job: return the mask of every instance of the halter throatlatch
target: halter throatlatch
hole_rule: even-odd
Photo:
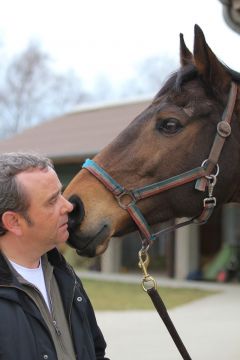
[[[114,195],[120,207],[128,212],[138,228],[142,237],[144,249],[162,234],[186,225],[192,223],[203,224],[209,219],[216,205],[216,199],[213,195],[214,187],[216,183],[219,170],[218,161],[225,141],[231,132],[231,128],[230,124],[233,112],[237,94],[237,85],[232,82],[227,106],[223,114],[222,119],[217,126],[217,132],[208,158],[202,164],[202,165],[191,170],[165,180],[148,185],[135,189],[129,190],[124,188],[118,183],[102,168],[93,160],[87,159],[82,167],[86,169],[94,176]],[[203,208],[202,213],[198,216],[178,224],[166,228],[156,233],[152,233],[146,220],[136,204],[137,202],[141,200],[182,185],[188,183],[196,181],[195,189],[204,192],[207,187],[208,193],[203,202]],[[214,169],[216,169],[216,173],[213,174]]]

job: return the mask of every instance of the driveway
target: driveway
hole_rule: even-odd
[[[176,308],[168,312],[182,340],[191,356],[192,360],[240,360],[240,284],[223,284],[168,280],[158,279],[159,286],[189,287],[207,289],[220,290],[219,294],[213,295]],[[108,345],[107,354],[112,360],[181,360],[182,358],[177,349],[160,318],[155,311],[106,311],[102,312],[98,311],[96,314],[98,322],[103,332]],[[117,275],[109,275],[111,281]],[[103,274],[98,275],[101,279],[105,278]],[[121,280],[121,276],[117,276],[117,280]],[[128,274],[127,281],[131,280]]]

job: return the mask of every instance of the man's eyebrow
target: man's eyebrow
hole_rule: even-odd
[[[47,200],[46,202],[50,202],[56,198],[62,193],[63,187],[64,186],[61,186],[58,191],[57,191],[50,196]]]

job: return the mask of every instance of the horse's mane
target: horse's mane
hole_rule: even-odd
[[[226,65],[224,65],[225,68],[228,74],[231,76],[232,80],[238,83],[240,83],[240,73],[230,68]]]

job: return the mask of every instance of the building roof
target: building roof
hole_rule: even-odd
[[[84,157],[91,156],[97,153],[106,145],[138,115],[143,110],[150,104],[150,100],[135,101],[88,108],[82,108],[49,121],[28,129],[21,133],[0,142],[0,152],[33,151],[47,156],[56,162],[74,161]]]

